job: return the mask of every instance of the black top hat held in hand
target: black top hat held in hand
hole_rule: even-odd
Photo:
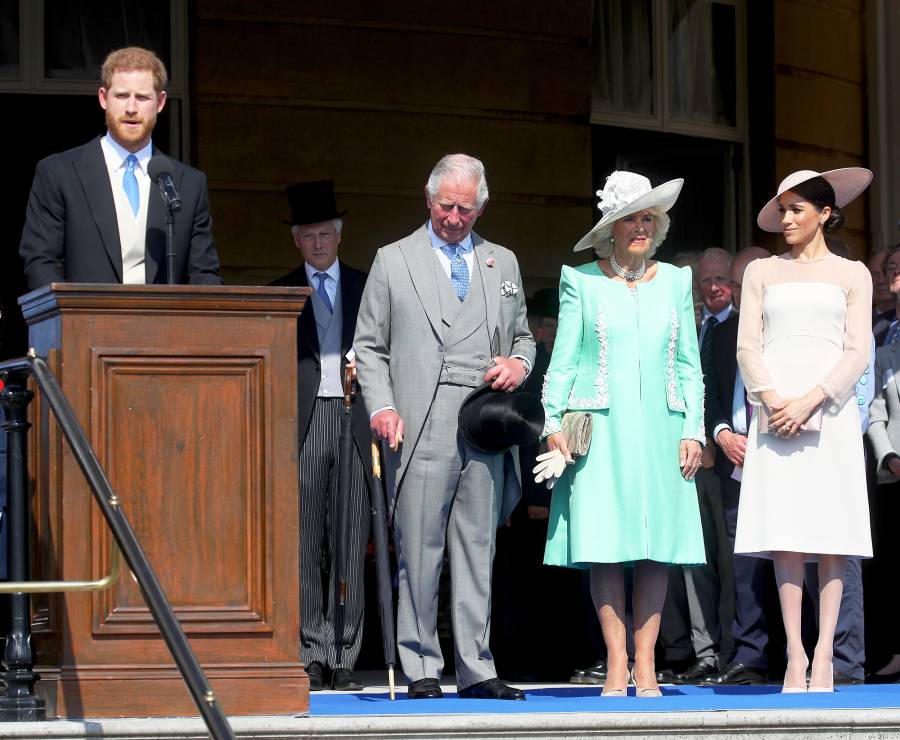
[[[539,439],[544,427],[544,411],[540,400],[536,395],[526,392],[508,392],[491,389],[491,383],[486,383],[468,395],[461,405],[458,420],[459,429],[468,443],[483,452],[498,453],[516,445],[520,446],[532,444]]]
[[[292,215],[291,220],[283,222],[290,225],[319,223],[342,217],[346,214],[346,210],[338,212],[336,205],[333,180],[320,180],[308,182],[292,184],[285,189],[290,204]]]

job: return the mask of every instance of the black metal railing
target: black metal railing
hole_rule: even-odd
[[[9,543],[9,579],[20,583],[28,577],[28,493],[26,461],[27,409],[33,395],[27,388],[27,375],[33,376],[71,449],[115,540],[117,546],[134,576],[158,628],[213,739],[223,740],[235,737],[212,689],[121,507],[120,502],[88,441],[72,408],[47,363],[31,350],[27,357],[0,363],[0,374],[5,386],[0,393],[0,401],[6,412],[8,491]],[[44,717],[43,702],[34,695],[33,686],[36,679],[31,648],[30,615],[28,589],[24,587],[22,591],[10,594],[11,621],[3,659],[7,671],[1,674],[6,682],[6,694],[0,698],[0,720],[36,720]]]

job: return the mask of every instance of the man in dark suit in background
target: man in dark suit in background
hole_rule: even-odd
[[[726,533],[733,553],[740,491],[740,480],[750,420],[742,379],[737,364],[736,354],[739,317],[734,311],[712,334],[709,372],[706,378],[706,427],[715,442],[714,472],[719,480]],[[731,632],[736,652],[731,662],[720,671],[702,678],[704,683],[721,684],[762,684],[768,681],[768,660],[766,650],[769,640],[767,620],[763,607],[766,584],[775,578],[770,560],[743,555],[734,555],[732,563],[735,599]],[[731,267],[732,301],[737,309],[740,305],[740,290],[744,272],[750,261],[770,256],[767,251],[758,247],[749,247],[736,254]]]
[[[105,111],[107,134],[84,145],[46,158],[37,164],[20,245],[29,291],[53,282],[149,284],[168,282],[165,252],[165,206],[146,170],[154,150],[151,137],[158,115],[165,105],[167,73],[161,60],[152,52],[135,46],[111,52],[101,68],[100,107]],[[221,284],[218,257],[212,237],[206,178],[200,171],[172,160],[172,176],[182,201],[182,210],[175,215],[175,283]]]
[[[271,284],[314,288],[300,317],[298,327],[298,398],[301,534],[300,575],[301,599],[300,655],[310,676],[310,689],[360,690],[362,685],[352,671],[361,647],[364,608],[363,567],[368,536],[369,510],[367,480],[371,472],[371,436],[368,416],[361,396],[355,400],[351,420],[356,451],[351,461],[338,460],[343,398],[342,380],[351,348],[366,275],[336,259],[341,237],[343,212],[337,211],[332,180],[299,183],[286,188],[291,207],[293,240],[305,263]],[[335,547],[343,547],[347,589],[341,657],[336,654],[334,608],[338,574],[330,567]],[[338,468],[349,464],[352,473],[347,510],[347,538],[342,544],[334,541]]]
[[[731,558],[726,542],[725,527],[718,477],[714,474],[711,445],[707,444],[703,457],[703,464],[695,477],[706,555],[706,565],[683,568],[684,590],[677,584],[668,597],[672,604],[663,615],[665,651],[670,655],[676,624],[672,619],[672,607],[679,606],[682,616],[687,611],[695,662],[669,677],[665,672],[660,675],[663,679],[682,684],[693,684],[705,676],[717,672],[727,662],[731,648],[728,632],[732,616],[732,600],[730,592]],[[702,252],[697,262],[696,270],[703,306],[698,338],[701,364],[705,384],[710,373],[710,353],[714,328],[726,321],[733,312],[730,274],[732,255],[720,247],[711,247]],[[680,605],[682,593],[686,604]]]
[[[877,347],[900,342],[900,314],[896,305],[882,312],[878,312],[873,315],[873,333]],[[881,271],[889,292],[895,300],[895,304],[900,302],[900,244],[886,250],[881,263]]]

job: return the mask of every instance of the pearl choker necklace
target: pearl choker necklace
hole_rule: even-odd
[[[609,259],[611,266],[616,275],[628,282],[635,282],[645,275],[647,267],[645,260],[642,260],[641,266],[637,270],[631,271],[627,270],[617,263],[613,252],[611,253]]]

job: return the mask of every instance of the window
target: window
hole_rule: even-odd
[[[46,80],[97,80],[103,59],[110,50],[127,46],[140,46],[154,50],[170,69],[172,64],[170,29],[171,8],[164,3],[147,0],[121,2],[117,0],[93,0],[89,2],[73,2],[69,0],[44,0],[43,31],[42,77]]]
[[[740,141],[746,136],[745,66],[746,0],[595,0],[592,34],[594,67],[592,85],[592,122]]]
[[[17,79],[20,75],[20,23],[19,4],[18,0],[0,0],[0,79]]]
[[[629,169],[646,174],[654,185],[673,177],[685,177],[685,186],[672,214],[673,226],[660,254],[664,258],[675,252],[721,246],[732,251],[748,245],[752,227],[748,202],[749,190],[746,60],[746,0],[593,0],[592,46],[593,50],[592,103],[594,186],[599,190],[612,170]]]
[[[187,121],[186,0],[0,0],[0,93],[64,96],[96,95],[101,64],[108,51],[125,46],[135,45],[153,49],[165,63],[170,77],[167,89],[168,102],[157,127],[158,138],[165,141],[168,153],[180,159],[186,159]]]

